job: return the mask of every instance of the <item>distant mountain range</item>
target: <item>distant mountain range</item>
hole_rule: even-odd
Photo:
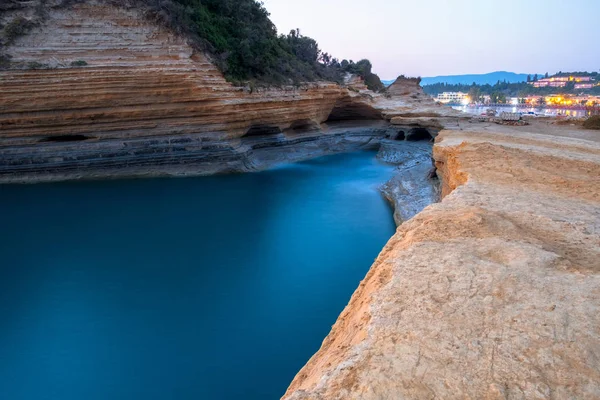
[[[421,85],[424,86],[438,83],[457,84],[471,84],[474,82],[480,85],[488,84],[492,85],[499,81],[506,81],[510,83],[526,82],[528,74],[521,74],[503,71],[494,72],[483,74],[477,74],[455,75],[431,77],[426,77],[422,78]],[[388,81],[381,81],[387,86],[394,82],[394,80],[390,80]]]

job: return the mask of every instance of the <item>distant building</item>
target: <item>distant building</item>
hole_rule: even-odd
[[[566,77],[556,77],[546,78],[540,79],[534,82],[528,82],[537,88],[544,87],[552,87],[559,88],[566,87],[568,83],[572,82],[576,82],[575,88],[577,88],[577,84],[581,82],[591,82],[594,80],[588,76],[568,76]],[[592,83],[589,83],[590,87],[594,87]]]
[[[592,106],[600,104],[600,96],[585,95],[577,96],[555,94],[547,96],[529,96],[525,98],[525,103],[532,106],[544,104],[544,105],[572,107],[573,106]]]
[[[575,90],[576,89],[590,89],[594,87],[594,84],[592,83],[578,83],[574,85]]]
[[[469,101],[468,95],[467,93],[459,92],[444,92],[437,95],[436,101],[443,103],[464,103]]]
[[[537,88],[544,87],[566,87],[568,83],[568,81],[561,80],[557,81],[552,81],[548,80],[554,78],[551,78],[547,79],[543,79],[535,82],[531,82],[529,83],[534,85],[533,86]]]

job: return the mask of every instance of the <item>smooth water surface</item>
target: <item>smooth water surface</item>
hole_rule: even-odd
[[[364,152],[322,158],[260,173],[197,178],[100,181],[0,187],[0,397],[7,400],[256,399],[278,399],[305,362],[315,353],[367,270],[395,229],[390,208],[376,188],[391,177],[392,167],[377,163],[374,153]]]
[[[548,116],[558,116],[583,117],[590,115],[590,112],[585,110],[579,110],[548,108],[531,107],[525,108],[507,105],[505,106],[496,106],[494,107],[481,105],[472,107],[473,106],[451,106],[455,109],[469,114],[478,115],[484,114],[490,108],[497,110],[498,116],[501,112],[518,113],[535,112],[536,114]]]

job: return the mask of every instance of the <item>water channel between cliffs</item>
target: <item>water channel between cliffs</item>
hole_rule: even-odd
[[[258,173],[194,178],[100,181],[0,187],[0,201],[3,237],[0,247],[0,385],[4,398],[11,399],[231,399],[278,399],[299,370],[316,351],[382,247],[395,231],[392,209],[377,189],[399,171],[377,160],[373,151],[327,156]]]

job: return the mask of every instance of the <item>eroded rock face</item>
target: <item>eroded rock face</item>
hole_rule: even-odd
[[[417,104],[406,95],[385,96],[368,91],[360,79],[350,76],[344,86],[325,82],[275,89],[257,89],[232,87],[205,55],[194,51],[185,40],[146,18],[144,10],[109,1],[89,0],[71,6],[50,8],[44,22],[16,40],[6,51],[12,56],[12,69],[0,71],[2,94],[0,100],[0,182],[31,182],[46,180],[120,176],[191,175],[250,170],[268,164],[251,156],[255,145],[266,146],[269,142],[282,149],[282,144],[292,145],[301,139],[296,135],[310,132],[318,150],[298,149],[291,160],[311,157],[350,149],[346,142],[337,149],[328,132],[339,134],[334,122],[359,120],[353,128],[365,123],[385,122],[402,109],[414,112],[434,108],[441,112],[449,111],[430,102]],[[11,13],[20,12],[29,18],[32,10],[20,4]],[[372,139],[383,137],[377,129]],[[283,160],[285,155],[267,158]]]
[[[94,133],[100,138],[122,138],[183,133],[210,134],[214,137],[240,137],[254,124],[273,124],[285,129],[297,120],[324,121],[340,94],[341,87],[326,83],[308,85],[301,89],[291,88],[250,93],[248,89],[232,87],[205,55],[193,51],[184,39],[147,20],[140,9],[117,7],[99,2],[91,1],[67,8],[51,10],[45,24],[18,40],[9,50],[15,64],[35,62],[57,68],[0,72],[4,93],[1,105],[4,111],[0,123],[3,128],[3,137],[19,138],[24,142],[57,134]],[[70,63],[84,60],[88,66],[74,68]]]
[[[443,183],[444,201],[430,206],[397,229],[318,351],[296,377],[283,399],[600,399],[600,194],[600,144],[598,138],[578,139],[578,131],[547,134],[535,127],[514,128],[477,126],[461,131],[442,131],[433,152]]]
[[[381,187],[381,191],[392,205],[394,210],[394,220],[398,226],[413,217],[427,206],[439,200],[439,181],[432,177],[432,144],[426,140],[415,142],[383,139],[377,157],[383,161],[397,165],[392,178]]]

